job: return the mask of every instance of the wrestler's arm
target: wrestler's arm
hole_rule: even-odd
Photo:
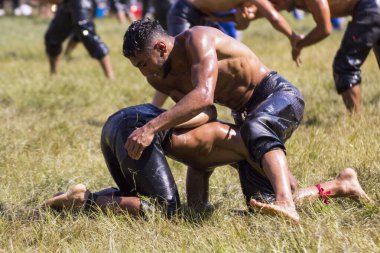
[[[291,43],[292,43],[295,38],[297,35],[295,34],[290,26],[283,16],[280,14],[268,0],[252,0],[252,3],[257,6],[258,10],[259,13],[267,19],[268,19],[274,28],[280,32],[287,36]]]
[[[185,32],[186,40],[185,48],[191,64],[191,78],[194,89],[187,94],[170,109],[149,122],[142,127],[135,130],[128,138],[125,146],[130,157],[134,159],[139,159],[143,151],[152,142],[155,133],[171,128],[189,120],[212,105],[214,100],[214,94],[218,72],[218,65],[217,56],[214,43],[215,39],[210,31],[205,32],[204,27],[195,27]]]
[[[331,34],[332,30],[330,10],[327,0],[305,0],[307,10],[311,13],[316,24],[315,28],[309,32],[306,36],[297,43],[296,47],[299,49],[309,46],[318,42],[322,40]]]
[[[218,72],[218,68],[217,57],[213,38],[203,31],[204,28],[196,27],[187,32],[189,33],[186,43],[186,50],[190,58],[191,66],[191,77],[194,88],[192,91],[185,95],[170,109],[151,121],[147,125],[143,126],[150,129],[155,133],[173,127],[193,118],[198,114],[205,110],[213,104],[214,94]],[[171,97],[174,97],[170,94]]]
[[[215,120],[217,119],[217,111],[215,106],[213,105],[212,105],[205,110],[189,120],[183,123],[174,126],[175,129],[186,128],[194,128],[202,125]]]
[[[177,129],[182,128],[188,128],[188,129],[197,127],[209,122],[214,121],[217,119],[217,113],[216,106],[212,105],[203,111],[187,121],[179,124],[173,127]],[[178,91],[175,91],[170,93],[170,96],[172,100],[176,103],[182,99],[182,98],[186,95]],[[157,79],[153,78],[148,78],[147,81],[154,87],[159,87],[163,85],[162,81],[163,80]],[[166,94],[160,91],[157,91],[156,94],[167,97],[169,94]],[[157,106],[154,102],[153,104]]]

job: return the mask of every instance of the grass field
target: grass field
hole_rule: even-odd
[[[114,19],[97,20],[97,28],[100,35],[111,49],[111,58],[117,79],[111,83],[105,79],[96,61],[90,59],[82,45],[73,54],[71,60],[62,59],[59,76],[49,77],[47,60],[44,51],[43,36],[49,20],[41,18],[25,18],[1,17],[0,25],[0,252],[365,252],[380,252],[380,112],[380,74],[372,52],[363,67],[363,115],[352,117],[346,113],[341,99],[335,92],[332,76],[331,64],[343,33],[335,32],[320,44],[303,50],[303,66],[298,68],[291,62],[290,47],[286,39],[276,32],[263,20],[253,24],[243,35],[243,40],[261,59],[266,65],[280,73],[297,86],[304,95],[306,103],[305,115],[302,124],[287,144],[290,167],[302,187],[333,178],[344,167],[354,167],[364,188],[377,204],[362,206],[349,200],[334,200],[328,206],[320,201],[297,208],[302,220],[299,226],[292,225],[281,219],[259,214],[251,215],[241,215],[231,210],[245,207],[236,171],[228,167],[218,168],[211,179],[211,203],[216,205],[215,212],[196,216],[192,220],[176,219],[170,222],[157,215],[147,221],[134,219],[126,215],[101,214],[90,216],[81,212],[58,215],[51,212],[44,212],[41,219],[32,221],[28,218],[30,211],[56,192],[76,183],[85,183],[92,191],[114,185],[103,160],[99,145],[101,127],[109,115],[120,108],[150,101],[153,91],[146,83],[143,77],[121,54],[122,37],[126,28],[118,25]],[[186,167],[170,160],[171,167],[179,188],[183,203],[186,203],[184,188]],[[311,17],[297,23],[288,17],[298,32],[307,32],[312,26]],[[222,119],[230,121],[228,109],[220,108],[219,113]]]

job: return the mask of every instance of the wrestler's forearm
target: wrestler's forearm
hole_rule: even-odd
[[[217,119],[217,111],[215,106],[210,106],[204,111],[197,115],[191,119],[174,127],[174,128],[179,129],[190,128],[194,128],[202,125],[215,120]]]
[[[159,116],[149,122],[144,126],[152,132],[155,133],[168,129],[172,128],[185,122],[191,119],[196,116],[203,111],[204,111],[213,104],[213,97],[209,93],[205,92],[201,89],[196,88],[184,97],[173,107],[169,110],[163,113]]]
[[[318,1],[312,0],[306,0],[307,11],[308,9],[312,15],[316,25],[316,27],[310,32],[300,41],[297,44],[297,48],[301,49],[316,43],[322,40],[331,34],[332,30],[331,17],[329,5],[327,0],[322,0]]]
[[[320,41],[327,37],[328,37],[331,32],[330,30],[326,29],[323,27],[315,27],[314,29],[301,40],[297,43],[297,48],[301,49],[308,46],[315,44]]]
[[[282,33],[290,39],[291,39],[294,34],[292,29],[286,20],[274,7],[269,1],[265,0],[255,0],[254,3],[257,7],[258,8],[258,12],[267,19],[276,30]]]

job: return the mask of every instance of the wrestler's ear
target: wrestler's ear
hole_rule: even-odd
[[[165,43],[161,41],[157,42],[154,46],[154,49],[158,50],[160,53],[161,58],[164,54],[165,53],[167,52],[167,48]]]

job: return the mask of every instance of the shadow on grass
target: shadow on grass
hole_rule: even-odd
[[[189,207],[187,204],[183,204],[185,205],[182,205],[182,210],[181,214],[184,220],[189,223],[191,224],[198,225],[202,225],[205,221],[209,220],[215,211],[220,205],[219,204],[213,205],[209,205],[206,207],[197,209]]]
[[[308,127],[309,126],[320,126],[322,123],[318,116],[314,116],[316,115],[310,117],[310,115],[308,118],[304,120],[303,124]]]
[[[91,126],[100,127],[102,127],[103,126],[105,122],[98,120],[90,118],[86,120],[86,123]]]
[[[6,212],[6,208],[4,203],[2,202],[0,202],[0,215],[1,215]]]
[[[380,92],[375,95],[374,96],[370,101],[370,104],[373,104],[371,105],[376,104],[380,101]]]

